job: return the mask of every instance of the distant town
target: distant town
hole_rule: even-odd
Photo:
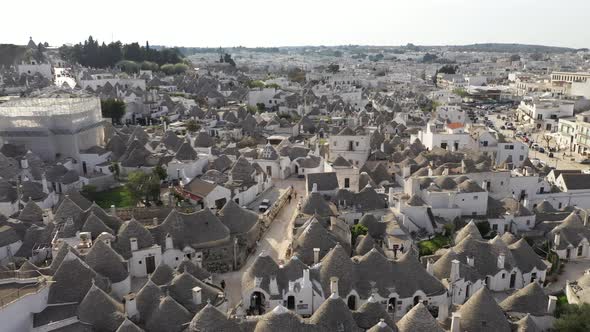
[[[588,331],[590,324],[590,50],[515,44],[478,44],[462,46],[334,46],[197,48],[153,46],[148,42],[107,42],[93,38],[55,46],[32,37],[22,45],[0,44],[0,331],[200,332],[388,332],[491,332]]]

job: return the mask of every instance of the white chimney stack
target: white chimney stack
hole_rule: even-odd
[[[472,267],[474,266],[474,258],[472,255],[471,257],[467,257],[467,264]]]
[[[202,290],[200,287],[196,286],[197,287],[192,288],[193,301],[195,305],[200,305],[202,302]]]
[[[173,240],[171,235],[169,234],[166,235],[165,244],[165,249],[168,250],[173,249]]]
[[[338,277],[333,276],[333,277],[330,278],[330,290],[332,294],[334,294],[338,295]]]
[[[555,296],[550,295],[549,298],[547,312],[552,315],[555,311],[557,303],[557,297]]]
[[[498,256],[497,263],[497,267],[500,269],[504,269],[505,263],[505,255],[504,253],[500,253]]]
[[[456,259],[451,261],[452,265],[451,267],[450,278],[451,282],[455,282],[455,281],[459,280],[460,276],[459,270],[460,266],[460,262]]]
[[[313,248],[314,258],[314,264],[320,263],[319,262],[320,252],[320,248]]]
[[[426,268],[427,272],[431,275],[433,275],[433,264],[431,260],[432,259],[428,259],[427,261],[427,265]]]
[[[131,318],[137,316],[139,313],[137,309],[136,300],[136,294],[134,293],[130,293],[124,296],[124,298],[125,314],[126,312],[127,317]]]
[[[452,316],[451,327],[450,332],[461,332],[460,323],[460,313],[456,312],[453,312]]]
[[[23,169],[27,169],[29,165],[28,164],[28,160],[25,158],[21,159],[21,163],[20,161],[21,167]]]
[[[559,246],[560,244],[560,233],[558,232],[556,232],[554,236],[554,244],[555,246]]]
[[[111,205],[110,208],[110,212],[111,216],[115,217],[116,215],[116,209],[115,205]]]
[[[152,222],[153,226],[157,226],[158,224],[158,218],[156,217],[155,216],[152,220]]]
[[[194,258],[195,256],[195,263],[198,267],[202,267],[202,260],[203,260],[202,256],[202,252],[196,252]]]
[[[317,187],[317,183],[313,183],[312,188],[312,192],[316,192],[318,191]]]
[[[130,247],[132,252],[138,250],[138,243],[137,238],[133,238],[135,237],[131,238],[130,239]]]
[[[42,176],[42,188],[43,192],[47,194],[49,193],[47,180],[46,177],[45,173],[43,173]]]

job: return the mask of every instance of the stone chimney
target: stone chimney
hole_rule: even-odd
[[[460,321],[461,316],[460,313],[456,312],[453,312],[452,317],[451,323],[451,327],[450,332],[461,332]]]
[[[317,183],[313,183],[312,188],[312,192],[316,192],[318,191],[317,187]]]
[[[195,263],[198,267],[202,267],[202,254],[201,252],[197,252],[194,257],[195,257]]]
[[[153,227],[154,226],[158,226],[158,218],[156,217],[155,216],[152,220]]]
[[[165,244],[165,248],[166,250],[173,249],[173,241],[172,237],[169,233],[166,235]]]
[[[468,257],[467,258],[467,264],[472,267],[474,266],[474,257],[472,256]]]
[[[43,173],[42,176],[42,189],[44,193],[48,194],[49,192],[48,185],[45,173]]]
[[[403,166],[402,169],[402,177],[404,178],[408,178],[411,174],[411,167],[409,166]]]
[[[313,248],[314,258],[314,264],[320,263],[319,262],[320,252],[320,248]]]
[[[133,237],[134,238],[130,238],[130,248],[132,252],[138,250],[138,242],[137,238]]]
[[[556,232],[554,236],[554,244],[556,247],[560,245],[560,233],[558,232]]]
[[[455,281],[459,280],[460,276],[459,270],[460,266],[460,262],[456,259],[451,262],[452,264],[451,268],[450,277],[451,282],[455,282]]]
[[[304,269],[303,272],[303,277],[302,288],[311,285],[310,274],[310,270],[308,269]]]
[[[22,170],[23,169],[27,169],[29,167],[28,162],[29,161],[25,158],[22,158],[20,162]]]
[[[426,271],[431,275],[433,275],[433,264],[431,259],[428,259],[427,262]]]
[[[389,207],[393,207],[395,205],[394,194],[394,190],[393,188],[389,188],[388,191],[388,203]]]
[[[200,287],[196,286],[197,287],[192,288],[192,292],[193,302],[195,305],[200,305],[202,302],[202,290]]]
[[[115,205],[111,205],[110,208],[110,215],[113,217],[117,216],[116,212],[116,208]]]
[[[334,294],[338,295],[338,277],[337,277],[334,276],[330,278],[330,290],[332,294]]]
[[[136,294],[134,293],[130,293],[124,296],[124,298],[125,314],[126,312],[127,317],[131,318],[139,315],[139,313],[137,309],[136,300]]]
[[[555,311],[557,303],[557,297],[555,296],[550,295],[549,297],[547,311],[548,314],[553,315]]]
[[[497,267],[500,269],[504,269],[505,263],[505,255],[504,253],[500,253],[498,256],[497,261]]]

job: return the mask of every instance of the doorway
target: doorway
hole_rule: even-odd
[[[516,277],[516,273],[512,273],[510,277],[510,281],[509,288],[514,288],[515,286]]]
[[[265,310],[265,298],[264,294],[258,291],[256,291],[251,295],[250,304],[250,314],[256,315],[260,315],[264,314]]]
[[[146,264],[146,272],[148,275],[154,272],[155,270],[155,256],[149,256],[145,258]]]
[[[356,297],[353,295],[352,295],[348,297],[347,304],[349,309],[352,310],[356,310]]]
[[[391,313],[395,313],[396,309],[396,305],[397,299],[395,298],[390,298],[388,301],[387,311]]]
[[[292,310],[296,309],[295,308],[295,297],[293,296],[288,296],[287,303],[287,309]]]

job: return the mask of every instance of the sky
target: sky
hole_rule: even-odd
[[[164,1],[142,0],[99,0],[95,1],[73,0],[34,0],[27,2],[20,0],[3,0],[0,4],[0,43],[26,44],[31,36],[35,42],[47,42],[54,46],[82,41],[91,35],[100,41],[148,42],[152,45],[209,47],[245,46],[249,47],[264,46],[338,45],[404,45],[408,43],[419,45],[459,45],[491,42],[535,44],[581,48],[590,47],[590,0],[338,0],[170,0]],[[25,7],[34,6],[32,10]]]

